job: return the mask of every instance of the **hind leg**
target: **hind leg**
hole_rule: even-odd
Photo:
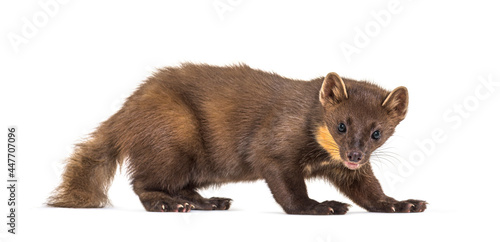
[[[141,173],[137,172],[133,173],[132,183],[134,192],[138,195],[141,202],[146,210],[152,212],[189,212],[194,206],[187,200],[176,195],[176,191],[179,191],[188,181],[182,177],[187,177],[185,171],[178,165],[177,170],[173,167],[165,170],[159,169],[151,169],[153,170],[141,169]],[[164,177],[168,177],[168,171],[172,172],[173,170],[177,176],[172,176],[170,180],[165,180]]]
[[[155,189],[151,189],[151,186],[146,183],[135,180],[133,183],[134,192],[138,195],[141,202],[145,209],[150,212],[189,212],[194,206],[189,201],[182,198],[178,196],[173,196],[167,192],[158,187]]]
[[[231,199],[223,198],[203,198],[196,190],[197,186],[192,184],[200,184],[200,181],[192,180],[198,178],[192,173],[197,174],[193,167],[196,161],[188,153],[182,153],[177,150],[167,149],[162,152],[155,151],[158,155],[153,158],[138,156],[132,156],[129,168],[131,175],[131,179],[134,191],[139,197],[142,204],[147,211],[168,212],[187,212],[192,209],[205,210],[226,210],[230,208]],[[137,162],[137,161],[149,160],[147,162]],[[205,186],[210,185],[208,182]]]

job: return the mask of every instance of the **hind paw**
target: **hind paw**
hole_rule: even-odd
[[[175,204],[162,203],[161,207],[160,212],[190,212],[193,208],[194,210],[195,206],[187,202],[180,204]]]
[[[196,207],[188,202],[172,201],[160,201],[155,203],[150,206],[145,206],[145,207],[147,211],[156,212],[189,212]]]
[[[147,211],[154,212],[188,212],[195,208],[195,205],[186,200],[180,199],[175,199],[168,196],[162,194],[158,195],[159,194],[154,194],[155,196],[147,197],[147,199],[141,199],[142,204]]]

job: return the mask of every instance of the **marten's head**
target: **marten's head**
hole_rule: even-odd
[[[393,133],[396,127],[404,118],[407,112],[408,102],[408,90],[404,87],[399,87],[390,92],[370,83],[343,79],[335,73],[329,73],[324,79],[319,96],[324,112],[324,124],[318,127],[316,137],[318,142],[331,156],[336,161],[341,162],[349,169],[356,170],[368,162],[372,152],[383,144]]]

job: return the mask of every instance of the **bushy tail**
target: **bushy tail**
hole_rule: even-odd
[[[116,171],[118,162],[116,152],[112,152],[109,143],[103,142],[103,138],[95,134],[92,139],[77,145],[74,152],[67,162],[63,175],[61,184],[54,190],[53,194],[48,200],[47,205],[55,207],[88,208],[96,208],[103,207],[109,204],[107,192]]]

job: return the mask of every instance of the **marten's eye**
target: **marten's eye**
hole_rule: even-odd
[[[345,133],[346,131],[346,125],[344,123],[340,123],[338,126],[338,131],[342,133]]]
[[[376,140],[380,139],[381,135],[380,131],[378,130],[377,130],[373,132],[371,137]]]

